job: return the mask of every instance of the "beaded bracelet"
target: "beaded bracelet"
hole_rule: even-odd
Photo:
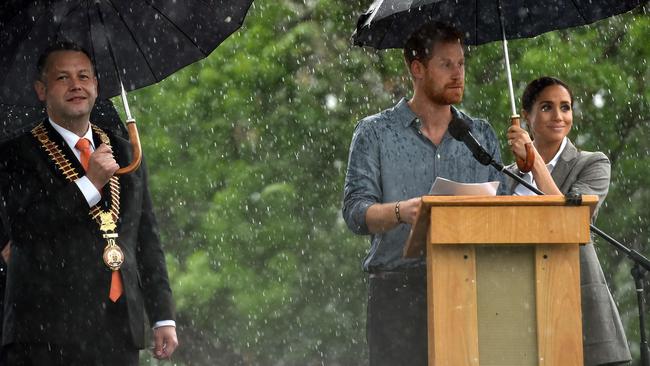
[[[398,201],[395,206],[395,215],[398,223],[402,223],[400,212],[400,201]]]

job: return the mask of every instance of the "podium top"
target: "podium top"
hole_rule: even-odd
[[[543,228],[550,236],[550,242],[559,243],[566,242],[564,237],[570,237],[570,242],[585,243],[589,241],[589,222],[599,198],[594,195],[584,195],[580,204],[567,203],[565,196],[547,196],[423,196],[416,217],[415,223],[412,227],[404,251],[404,257],[416,257],[424,254],[428,231],[431,223],[430,216],[432,209],[449,208],[446,212],[458,216],[453,218],[445,215],[434,222],[441,225],[446,230],[442,238],[436,235],[437,243],[448,244],[459,243],[472,244],[464,241],[473,230],[475,236],[483,237],[476,244],[488,244],[496,240],[502,244],[500,232],[519,238],[522,231],[526,232],[527,227],[538,229]],[[583,215],[570,214],[558,215],[562,206],[576,208],[589,209],[589,215],[585,210]],[[522,237],[522,243],[540,242],[539,233],[529,233],[530,235]],[[542,208],[546,214],[541,217],[533,216]],[[499,229],[499,233],[489,233],[487,227]],[[570,233],[562,237],[558,226]],[[465,214],[470,212],[478,216],[470,218]],[[509,231],[509,226],[517,227]],[[587,226],[582,230],[577,230],[582,226]],[[455,243],[455,237],[461,241]]]

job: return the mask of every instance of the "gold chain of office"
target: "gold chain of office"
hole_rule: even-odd
[[[120,185],[119,180],[116,176],[112,176],[109,181],[109,185],[111,196],[110,204],[108,210],[102,210],[99,203],[90,208],[89,214],[93,220],[97,222],[104,238],[107,239],[107,246],[104,248],[103,259],[106,265],[113,271],[119,270],[124,260],[124,255],[122,251],[116,243],[117,235],[116,231],[120,210]],[[31,130],[32,135],[40,142],[41,146],[67,180],[72,183],[79,178],[79,174],[72,165],[55,142],[50,139],[45,125],[42,122]],[[91,124],[92,129],[100,138],[102,142],[110,147],[110,141],[106,133],[96,126]]]

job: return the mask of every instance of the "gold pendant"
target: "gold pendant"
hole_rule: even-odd
[[[111,232],[115,230],[116,228],[116,224],[110,211],[101,211],[99,215],[100,221],[100,230],[103,232]]]
[[[107,244],[103,252],[103,259],[105,264],[113,271],[119,270],[124,261],[124,254],[120,247],[116,244],[115,239],[117,236],[117,234],[108,234],[103,236],[107,238]]]

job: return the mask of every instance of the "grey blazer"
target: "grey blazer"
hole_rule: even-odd
[[[604,275],[593,245],[590,243],[580,247],[580,261],[584,360],[584,366],[590,366],[629,361],[631,357],[623,326],[616,306],[606,283]],[[592,217],[592,222],[596,220],[597,213],[607,194],[610,180],[610,163],[607,157],[601,152],[591,152],[579,151],[569,140],[551,174],[554,181],[563,194],[572,193],[598,195],[599,201]],[[507,178],[507,193],[512,195],[517,184],[513,179]],[[517,174],[521,174],[517,168],[516,163],[506,168]]]

